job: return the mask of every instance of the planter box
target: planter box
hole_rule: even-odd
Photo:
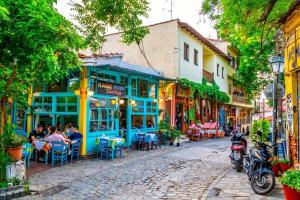
[[[299,192],[296,190],[285,185],[283,185],[283,189],[285,194],[285,199],[288,200],[299,200],[300,198],[300,192]]]
[[[22,161],[20,160],[10,165],[6,166],[6,175],[8,180],[16,179],[22,182],[25,180],[26,176],[26,169],[24,161]]]
[[[281,173],[283,173],[289,169],[290,165],[289,163],[281,163],[279,164]]]

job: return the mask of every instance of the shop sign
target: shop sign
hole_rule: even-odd
[[[294,134],[293,133],[293,110],[292,99],[292,95],[290,94],[288,94],[286,100],[286,125],[287,133],[290,135]]]
[[[104,81],[98,81],[97,84],[97,92],[98,94],[111,95],[123,97],[125,96],[125,85],[116,83],[112,83]]]
[[[298,30],[296,35],[296,33],[294,33],[289,36],[287,50],[287,62],[288,70],[290,71],[300,66],[300,41],[298,37],[297,39],[295,38],[300,36],[299,35]]]
[[[178,97],[189,97],[189,89],[188,88],[184,88],[178,85],[177,84],[176,91],[177,89],[176,93]]]
[[[273,98],[273,83],[271,84],[269,84],[264,91],[264,93],[266,97],[268,100],[272,100]],[[284,88],[282,84],[277,83],[276,86],[277,86],[276,91],[276,96],[275,94],[276,99],[281,98],[284,96],[285,92]]]

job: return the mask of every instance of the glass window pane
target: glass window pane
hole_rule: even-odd
[[[94,132],[98,131],[98,121],[90,121],[89,130],[90,132]]]
[[[132,129],[139,129],[144,127],[143,123],[145,122],[143,122],[144,118],[144,115],[132,115]]]
[[[90,111],[90,121],[98,120],[98,110],[93,109],[91,110]]]
[[[106,120],[107,118],[107,111],[104,109],[99,111],[100,116],[100,120]]]
[[[72,96],[68,97],[68,103],[77,103],[77,97],[75,96]]]
[[[148,87],[148,81],[142,80],[140,80],[140,86],[139,84],[140,89],[139,87],[140,91],[140,95],[138,96],[143,97],[147,97]]]
[[[57,112],[66,112],[66,107],[64,106],[57,106]]]
[[[149,96],[151,98],[156,98],[156,84],[155,83],[151,83],[150,85]]]
[[[68,112],[77,112],[77,106],[68,106]]]
[[[156,126],[156,117],[157,119],[156,115],[148,115],[146,116],[147,128],[157,127]]]
[[[57,97],[57,103],[66,103],[66,97]]]
[[[108,130],[108,126],[107,121],[100,121],[100,131],[104,131]]]

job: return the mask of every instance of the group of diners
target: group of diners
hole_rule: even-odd
[[[82,139],[82,136],[77,127],[74,127],[72,123],[67,123],[65,127],[62,131],[61,124],[62,123],[58,123],[54,126],[50,124],[46,127],[42,125],[38,125],[36,129],[31,132],[28,137],[28,142],[31,143],[37,153],[37,158],[36,159],[41,162],[44,162],[46,152],[48,152],[51,148],[51,142],[62,142],[67,145],[68,145],[68,154],[71,154],[71,149],[72,141],[79,140],[77,139]],[[39,149],[37,146],[39,142],[43,142],[43,146]]]

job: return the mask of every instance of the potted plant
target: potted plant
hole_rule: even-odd
[[[284,160],[278,160],[279,165],[281,173],[283,173],[289,169],[290,167],[290,161],[286,159],[282,159]]]
[[[3,138],[6,152],[10,156],[13,161],[21,160],[22,158],[22,154],[23,144],[27,141],[26,138],[16,134],[14,130],[15,130],[15,126],[11,124],[8,124],[5,126]]]
[[[172,146],[173,145],[175,140],[177,137],[177,132],[176,128],[172,127],[170,131],[170,145]]]
[[[177,146],[180,146],[181,138],[182,134],[181,131],[176,130],[176,136]]]
[[[272,170],[275,176],[278,176],[279,174],[280,166],[279,168],[279,163],[277,157],[275,157],[272,161]]]
[[[285,199],[288,200],[296,200],[300,199],[300,170],[295,170],[297,171],[286,171],[283,175],[281,179],[281,181],[285,195]]]

